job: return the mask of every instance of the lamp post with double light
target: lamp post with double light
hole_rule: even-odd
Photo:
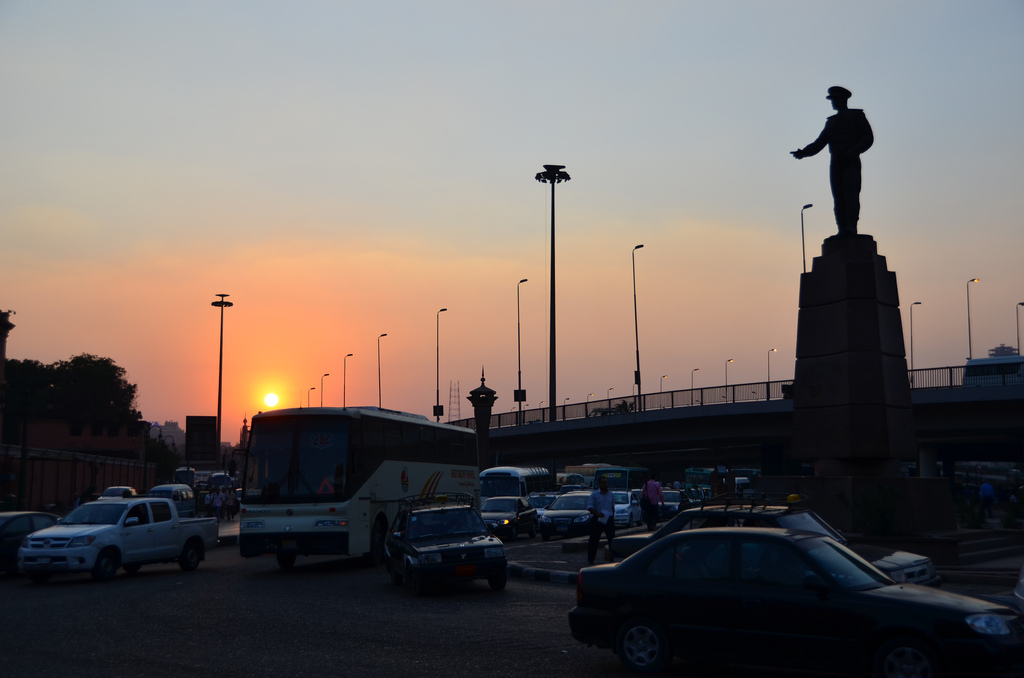
[[[632,268],[634,311],[635,342],[636,348],[636,360],[635,381],[637,392],[635,410],[639,412],[642,408],[642,395],[641,378],[640,357],[638,335],[638,318],[637,307],[635,253],[638,249],[643,248],[644,244],[639,244],[634,247],[631,254],[632,262]]]
[[[555,270],[555,184],[570,180],[570,176],[564,171],[564,165],[544,165],[544,172],[536,174],[535,179],[542,183],[549,183],[551,187],[551,218],[550,271],[550,322],[549,369],[549,395],[550,421],[555,421],[557,413],[556,400],[556,353]]]
[[[378,406],[382,408],[382,399],[381,376],[381,362],[380,339],[389,335],[384,333],[379,335],[377,339],[378,374]]]
[[[526,393],[522,386],[521,351],[520,290],[520,286],[529,280],[524,278],[517,283],[517,355],[518,375],[517,388],[514,394],[514,400],[518,405],[517,425],[522,425],[522,412],[523,404],[526,399]]]
[[[343,360],[343,407],[347,407],[347,358],[354,355],[350,353],[346,354]]]
[[[972,359],[971,325],[970,302],[970,284],[981,281],[979,278],[973,278],[968,280],[966,285],[967,305],[968,336],[969,342],[969,351],[968,360]]]
[[[437,311],[436,316],[436,401],[433,412],[438,422],[443,414],[443,407],[440,403],[439,396],[439,316],[441,312],[446,312],[448,308],[442,308]]]

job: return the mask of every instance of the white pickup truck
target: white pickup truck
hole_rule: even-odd
[[[104,581],[113,578],[119,567],[133,575],[142,565],[177,561],[183,571],[194,570],[205,557],[206,550],[217,546],[218,536],[216,521],[212,518],[179,519],[174,503],[168,499],[147,497],[100,500],[81,505],[52,527],[28,535],[23,541],[18,553],[19,568],[28,574],[33,582],[44,583],[55,573],[91,572],[93,579]]]

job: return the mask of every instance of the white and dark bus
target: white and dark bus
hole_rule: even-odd
[[[999,386],[1024,384],[1024,356],[1014,355],[974,359],[968,361],[964,371],[963,383],[965,387],[976,386]]]
[[[547,492],[555,490],[555,482],[550,471],[542,467],[522,467],[500,466],[490,468],[480,472],[480,494],[482,498],[501,496],[525,497],[534,492]]]
[[[253,416],[243,475],[239,543],[242,557],[274,554],[281,568],[291,569],[298,555],[364,555],[374,564],[382,562],[385,537],[402,498],[457,492],[472,495],[479,503],[478,452],[476,434],[472,430],[432,421],[423,416],[370,407],[282,409]]]

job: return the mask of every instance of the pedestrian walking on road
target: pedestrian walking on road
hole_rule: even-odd
[[[987,518],[993,518],[993,507],[995,496],[995,492],[993,486],[987,480],[979,487],[979,494],[982,504],[982,506]]]
[[[658,505],[665,506],[664,497],[661,486],[656,479],[656,474],[652,472],[649,479],[644,485],[641,492],[641,507],[644,513],[648,530],[652,531],[656,528],[658,515]]]
[[[611,549],[615,529],[614,520],[614,496],[609,491],[607,478],[602,475],[599,480],[599,489],[592,492],[588,500],[587,509],[591,513],[590,526],[590,532],[588,544],[588,562],[591,566],[595,563],[596,556],[602,533],[607,535],[609,554],[613,553]]]

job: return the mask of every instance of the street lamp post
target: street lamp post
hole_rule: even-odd
[[[910,312],[910,343],[911,365],[911,384],[913,387],[914,361],[914,345],[913,322],[913,316],[914,306],[923,304],[920,301],[911,303]]]
[[[526,398],[526,394],[522,387],[521,352],[521,333],[520,310],[520,286],[529,280],[524,278],[517,283],[517,348],[518,376],[517,389],[514,395],[514,399],[517,403],[519,413],[517,417],[517,424],[522,426],[522,408]]]
[[[1018,356],[1021,355],[1020,334],[1020,328],[1019,311],[1021,306],[1024,306],[1024,302],[1020,302],[1015,306],[1016,317],[1017,339],[1017,352]]]
[[[222,437],[222,385],[223,363],[223,339],[224,317],[224,309],[232,307],[234,303],[225,301],[225,298],[230,294],[216,294],[221,300],[210,303],[212,306],[220,308],[220,341],[219,358],[218,381],[217,418],[217,438],[216,445],[219,453]]]
[[[801,238],[802,250],[803,272],[807,273],[806,264],[805,238],[804,236],[804,211],[809,208],[813,207],[813,204],[806,204],[801,209],[800,215],[801,219]]]
[[[642,243],[634,247],[631,254],[632,262],[633,291],[634,303],[634,318],[636,353],[636,360],[635,383],[637,388],[636,403],[635,410],[639,412],[642,408],[642,397],[641,378],[640,357],[638,335],[638,323],[637,304],[635,266],[635,251],[645,246]]]
[[[343,362],[343,407],[347,407],[347,357],[351,357],[354,355],[350,353],[344,357]]]
[[[320,397],[321,401],[320,402],[320,406],[323,407],[323,391],[324,393],[323,383],[324,377],[326,377],[330,376],[329,373],[324,373],[321,378]]]
[[[770,372],[770,359],[772,353],[777,352],[777,348],[772,348],[768,350],[767,357],[767,371],[766,378],[767,376],[766,389],[766,400],[770,400],[771,396],[771,390],[770,383],[771,385]]]
[[[310,400],[311,392],[312,390],[316,390],[316,387],[310,387],[307,392],[307,408],[311,407],[310,406]]]
[[[610,404],[610,394],[614,389],[614,387],[612,387],[607,389],[606,394],[606,398],[609,402],[609,406]]]
[[[699,368],[693,368],[691,371],[691,406],[693,405],[694,383],[694,376],[696,372],[700,371]]]
[[[728,359],[725,363],[725,398],[728,403],[728,364],[734,362],[734,359]]]
[[[385,333],[380,335],[377,340],[378,373],[378,406],[382,408],[381,374],[381,364],[380,343],[380,339],[388,335]]]
[[[446,312],[448,308],[442,308],[437,311],[436,316],[436,402],[433,412],[438,422],[440,421],[440,417],[443,413],[443,407],[440,403],[439,396],[439,316],[441,312]]]
[[[979,278],[973,278],[968,280],[966,285],[967,297],[967,312],[968,328],[969,350],[969,354],[968,359],[970,360],[972,357],[971,328],[970,301],[970,284],[973,282],[979,282]]]
[[[544,165],[545,172],[536,174],[535,179],[542,183],[549,183],[551,187],[551,222],[550,287],[550,305],[549,375],[549,393],[550,421],[555,421],[557,411],[555,398],[556,394],[556,355],[555,270],[555,185],[564,181],[569,181],[570,177],[562,165]]]
[[[659,384],[659,393],[663,392],[664,381],[668,376],[667,374],[661,376]]]

